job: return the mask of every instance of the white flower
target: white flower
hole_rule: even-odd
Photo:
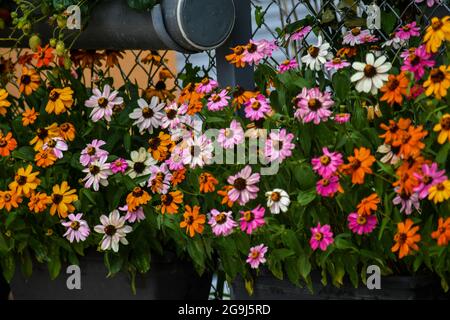
[[[366,63],[358,62],[354,62],[352,65],[353,69],[358,71],[351,77],[351,81],[356,83],[356,90],[359,92],[363,92],[375,94],[377,93],[379,88],[383,86],[384,82],[388,80],[388,76],[387,72],[391,69],[391,63],[385,61],[387,60],[386,56],[381,56],[375,60],[375,56],[371,53],[366,54]]]
[[[133,112],[128,116],[136,121],[132,125],[137,125],[141,134],[146,130],[153,134],[153,129],[159,128],[161,124],[164,114],[161,110],[165,107],[165,103],[159,103],[159,99],[157,97],[153,97],[150,102],[150,106],[144,99],[139,99],[137,102],[139,107],[133,110]]]
[[[112,249],[115,253],[119,251],[119,242],[123,244],[123,245],[127,245],[126,234],[132,232],[132,227],[125,225],[125,217],[120,217],[119,210],[115,210],[110,213],[108,218],[106,215],[102,215],[100,218],[101,225],[94,226],[94,230],[98,233],[104,234],[101,243],[101,250],[108,250]]]
[[[185,142],[186,144],[182,154],[183,159],[183,163],[190,166],[190,168],[203,167],[204,165],[209,163],[212,158],[212,153],[214,148],[212,143],[210,139],[208,139],[206,135],[195,135],[191,138],[190,138]]]
[[[290,203],[290,199],[288,193],[285,191],[281,189],[275,189],[273,190],[265,193],[265,194],[267,198],[267,205],[272,213],[275,214],[279,214],[281,210],[281,212],[286,212]]]
[[[322,65],[326,62],[329,57],[329,52],[330,44],[326,42],[323,42],[322,36],[319,35],[317,45],[309,47],[306,55],[301,58],[301,61],[307,65],[311,70],[315,70],[319,71]]]
[[[87,174],[83,181],[85,181],[85,188],[89,188],[92,186],[95,191],[99,191],[99,185],[108,186],[108,178],[112,173],[110,167],[110,163],[106,163],[107,157],[102,157],[101,159],[93,161],[88,167],[83,170]]]
[[[137,151],[132,151],[130,155],[131,160],[127,160],[128,168],[127,175],[133,179],[137,177],[148,175],[151,173],[151,166],[156,164],[157,162],[147,150],[143,146]],[[143,181],[140,185],[144,185],[147,181]]]
[[[113,113],[113,109],[115,105],[121,105],[123,102],[123,98],[118,96],[119,92],[115,90],[112,93],[109,85],[105,85],[102,92],[97,88],[92,89],[93,95],[85,102],[85,106],[92,109],[90,116],[93,121],[96,122],[103,118],[109,122]]]
[[[393,165],[397,164],[400,160],[400,157],[395,153],[393,151],[391,146],[387,144],[383,144],[378,147],[377,152],[380,153],[384,154],[384,156],[379,160],[383,163],[388,163],[392,165]]]

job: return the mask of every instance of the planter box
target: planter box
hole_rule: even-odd
[[[365,287],[355,288],[348,283],[341,288],[337,288],[331,285],[323,286],[320,281],[320,274],[312,274],[313,281],[314,293],[311,293],[307,287],[300,288],[285,280],[280,280],[267,273],[256,278],[254,285],[254,292],[252,296],[249,296],[245,288],[244,280],[238,279],[232,284],[231,293],[232,299],[243,300],[399,300],[450,299],[449,295],[444,293],[440,285],[439,280],[431,276],[410,277],[408,276],[390,276],[381,278],[381,290],[370,290]]]
[[[46,265],[35,264],[31,279],[25,279],[18,269],[10,285],[15,300],[91,300],[100,299],[141,300],[162,299],[166,300],[179,299],[204,300],[208,299],[211,286],[211,274],[205,274],[200,278],[191,264],[172,257],[160,257],[152,256],[151,269],[146,275],[136,274],[136,295],[132,294],[129,275],[120,273],[111,278],[105,278],[108,272],[103,262],[103,256],[95,252],[80,259],[81,277],[81,290],[68,290],[66,282],[70,274],[66,274],[66,268],[63,268],[59,277],[52,281],[49,277]]]

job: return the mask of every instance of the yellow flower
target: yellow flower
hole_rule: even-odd
[[[30,141],[30,145],[34,145],[34,149],[35,151],[39,151],[43,146],[46,142],[47,142],[52,138],[59,136],[59,129],[57,123],[54,123],[44,128],[38,128],[36,131],[36,136]]]
[[[11,103],[7,100],[8,94],[8,92],[4,89],[0,89],[0,115],[4,116],[6,115],[7,109],[5,109],[11,105]]]
[[[441,45],[444,40],[450,41],[450,16],[447,16],[441,19],[433,17],[431,21],[431,25],[427,27],[426,32],[424,37],[424,41],[426,45],[426,49],[428,53],[434,53],[438,51]]]
[[[440,144],[444,144],[447,139],[450,143],[450,114],[446,114],[441,117],[440,122],[440,123],[435,125],[433,130],[436,132],[440,132],[438,138],[438,143]]]
[[[439,68],[435,68],[430,71],[429,78],[425,81],[423,85],[426,90],[425,93],[428,96],[434,94],[437,99],[439,100],[447,95],[447,90],[450,86],[450,66],[441,65]]]
[[[70,189],[70,187],[65,180],[61,185],[57,185],[53,186],[53,192],[51,196],[52,204],[50,210],[50,214],[53,215],[57,212],[60,218],[66,218],[69,212],[73,212],[76,208],[71,204],[78,199],[75,189]]]
[[[74,92],[70,87],[66,87],[62,89],[58,88],[52,89],[49,95],[49,99],[47,104],[45,110],[48,114],[54,113],[58,115],[65,112],[70,109],[73,103],[73,98],[72,96]]]
[[[31,191],[36,189],[40,183],[40,179],[36,178],[39,172],[32,172],[33,169],[31,165],[28,165],[26,169],[20,167],[15,176],[14,181],[9,184],[9,188],[14,191],[19,195],[25,194],[25,196],[29,196],[30,192]]]
[[[429,189],[429,194],[428,199],[434,201],[434,203],[439,203],[449,199],[450,197],[450,179],[449,181],[448,179],[443,182],[433,186]]]

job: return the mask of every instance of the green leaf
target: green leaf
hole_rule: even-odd
[[[312,189],[308,191],[300,191],[297,197],[297,202],[302,206],[306,206],[316,199],[316,193],[315,189]]]
[[[301,255],[298,259],[298,263],[299,271],[301,275],[305,280],[308,278],[311,271],[311,264],[307,255]]]
[[[59,248],[55,244],[51,249],[49,260],[47,264],[49,272],[50,278],[51,279],[53,280],[57,278],[60,273],[61,269],[61,262],[59,252]]]
[[[129,6],[130,7],[137,10],[147,10],[152,8],[156,3],[156,1],[154,0],[127,0],[127,2]]]
[[[259,29],[264,22],[264,12],[262,7],[260,6],[256,6],[255,11],[255,21]]]
[[[336,73],[335,73],[332,79],[334,91],[336,95],[341,101],[346,100],[350,91],[350,83],[351,85],[350,79],[346,73],[342,72],[338,72]]]
[[[15,271],[15,262],[14,255],[10,255],[6,255],[5,256],[1,258],[0,263],[3,271],[3,275],[5,279],[9,282],[13,278]]]
[[[437,154],[435,159],[438,164],[442,164],[442,165],[446,164],[448,156],[450,149],[450,143],[446,143],[439,151]]]
[[[34,159],[34,151],[32,147],[28,146],[24,146],[12,152],[12,157],[18,159],[29,161],[33,161]]]

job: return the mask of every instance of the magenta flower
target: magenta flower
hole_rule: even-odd
[[[136,210],[132,211],[129,211],[128,209],[128,205],[124,205],[123,207],[119,207],[119,210],[125,212],[126,212],[125,219],[125,221],[127,221],[131,223],[138,222],[145,220],[145,216],[144,211],[142,207],[137,207]]]
[[[297,119],[301,120],[305,123],[314,122],[314,124],[318,124],[322,121],[326,121],[330,116],[332,112],[329,109],[333,106],[334,102],[331,98],[331,94],[328,92],[322,93],[317,87],[311,89],[303,88],[302,92],[297,97],[297,109],[294,115]]]
[[[399,193],[398,191],[398,187],[394,189],[397,193],[396,197],[393,200],[393,204],[397,205],[401,204],[400,212],[405,212],[406,215],[410,215],[413,211],[414,209],[419,211],[420,210],[420,206],[419,197],[417,193],[409,194],[403,192]]]
[[[417,48],[406,50],[400,55],[404,59],[404,63],[401,67],[401,71],[408,71],[414,74],[415,79],[418,80],[424,76],[426,69],[434,66],[435,62],[431,54],[426,52],[425,45],[422,45]]]
[[[80,163],[84,166],[86,167],[87,166],[92,162],[96,160],[100,160],[101,158],[106,157],[109,155],[108,151],[104,150],[101,149],[102,146],[106,144],[106,142],[102,140],[95,139],[89,144],[87,144],[86,148],[81,151],[80,159]]]
[[[119,92],[115,91],[111,92],[111,89],[109,85],[104,85],[103,92],[96,88],[92,89],[93,95],[85,102],[85,106],[92,109],[90,116],[93,121],[96,122],[102,119],[104,119],[109,122],[113,113],[114,106],[123,104],[123,98],[118,97]]]
[[[228,191],[228,196],[231,201],[234,202],[238,201],[240,205],[244,205],[251,200],[256,198],[260,188],[256,185],[260,180],[260,173],[252,173],[252,168],[248,165],[240,171],[240,172],[233,176],[228,177],[227,182],[234,187]]]
[[[409,23],[401,27],[395,32],[395,36],[404,41],[408,40],[412,37],[416,36],[420,36],[420,29],[421,28],[417,27],[415,20],[414,22]]]
[[[298,29],[293,33],[290,36],[290,40],[292,41],[301,40],[303,39],[309,34],[312,29],[312,27],[310,26],[303,26]]]
[[[121,173],[125,173],[126,169],[128,168],[128,164],[126,160],[122,158],[119,158],[117,159],[111,163],[111,170],[114,174]]]
[[[340,58],[335,58],[331,60],[330,60],[325,63],[325,67],[327,71],[334,70],[334,71],[339,70],[345,68],[351,65],[350,63],[345,60],[341,60]]]
[[[339,124],[343,124],[347,123],[350,119],[351,117],[350,113],[339,113],[334,116],[334,121]]]
[[[323,178],[316,183],[316,190],[318,194],[324,197],[332,197],[339,189],[340,185],[338,176],[334,175],[327,178]]]
[[[252,210],[244,211],[240,211],[241,216],[240,221],[240,229],[250,235],[254,232],[253,231],[262,226],[265,224],[264,216],[265,212],[265,208],[260,205],[257,206],[257,207]]]
[[[218,82],[212,79],[206,78],[205,78],[197,85],[196,90],[196,92],[199,93],[208,94],[218,87]]]
[[[355,27],[347,32],[344,36],[342,44],[343,42],[344,46],[346,44],[353,46],[358,45],[364,43],[364,39],[368,36],[370,36],[370,34],[369,30],[363,30],[362,31],[360,27]]]
[[[413,189],[418,195],[419,199],[423,199],[427,198],[429,193],[429,189],[433,186],[443,182],[448,179],[445,174],[445,170],[439,170],[437,162],[430,165],[424,163],[421,168],[421,172],[415,172],[414,177],[419,181],[419,185]]]
[[[82,219],[83,214],[79,213],[77,214],[69,214],[68,217],[69,221],[61,221],[62,225],[67,228],[67,229],[63,236],[73,244],[74,239],[76,242],[85,241],[90,233],[90,229],[86,221]]]
[[[248,100],[245,104],[245,117],[253,121],[262,119],[266,116],[265,115],[271,111],[271,108],[269,102],[267,98],[261,94],[259,94],[259,95]]]
[[[377,219],[375,215],[365,216],[358,215],[358,213],[354,212],[355,213],[350,213],[347,219],[348,221],[348,226],[351,231],[359,235],[371,233],[375,228],[377,224]]]
[[[219,236],[227,236],[232,233],[233,229],[237,226],[237,222],[233,220],[232,213],[231,211],[225,212],[221,212],[213,208],[210,213],[210,217],[208,223],[211,227],[214,235]]]
[[[329,245],[330,245],[334,242],[333,233],[331,229],[330,225],[327,224],[322,226],[319,222],[317,226],[310,229],[312,234],[310,241],[310,245],[313,250],[317,250],[319,248],[323,251],[325,251]]]
[[[268,247],[263,244],[259,244],[261,245],[255,246],[250,248],[250,251],[247,259],[246,262],[250,264],[251,268],[256,269],[258,268],[260,264],[262,264],[266,262],[265,255],[267,253]]]
[[[299,65],[298,64],[295,59],[290,59],[292,60],[286,60],[281,63],[278,70],[280,74],[281,73],[284,73],[292,69],[298,68]]]
[[[42,148],[43,150],[50,149],[51,149],[52,153],[59,159],[61,159],[64,157],[63,152],[67,151],[68,150],[68,146],[64,139],[63,139],[59,137],[54,137],[44,144]]]
[[[208,110],[213,111],[219,111],[224,109],[229,104],[230,96],[228,96],[228,91],[225,89],[218,93],[212,94],[208,101],[207,106],[208,106]]]
[[[266,158],[271,162],[277,161],[281,162],[288,157],[292,156],[292,151],[295,147],[295,144],[291,142],[294,138],[294,135],[292,133],[288,133],[283,127],[283,129],[274,131],[270,133],[268,138],[265,143],[264,153]]]
[[[219,145],[226,149],[229,149],[243,142],[245,138],[244,135],[244,131],[240,123],[236,120],[232,120],[232,121],[229,128],[221,129],[220,130],[217,139],[217,143],[218,141]]]
[[[278,48],[273,41],[262,40],[258,41],[250,40],[250,41],[243,53],[242,61],[246,62],[251,65],[254,64],[256,65],[260,63],[262,59],[272,56],[274,50]]]
[[[441,0],[426,0],[426,2],[428,7],[432,7],[436,4],[439,4],[443,1]],[[421,3],[425,1],[425,0],[415,0],[415,3]]]
[[[327,147],[322,148],[323,155],[319,157],[313,158],[312,161],[313,170],[323,177],[323,178],[327,178],[335,174],[338,168],[343,162],[342,154],[338,152],[330,152]]]

